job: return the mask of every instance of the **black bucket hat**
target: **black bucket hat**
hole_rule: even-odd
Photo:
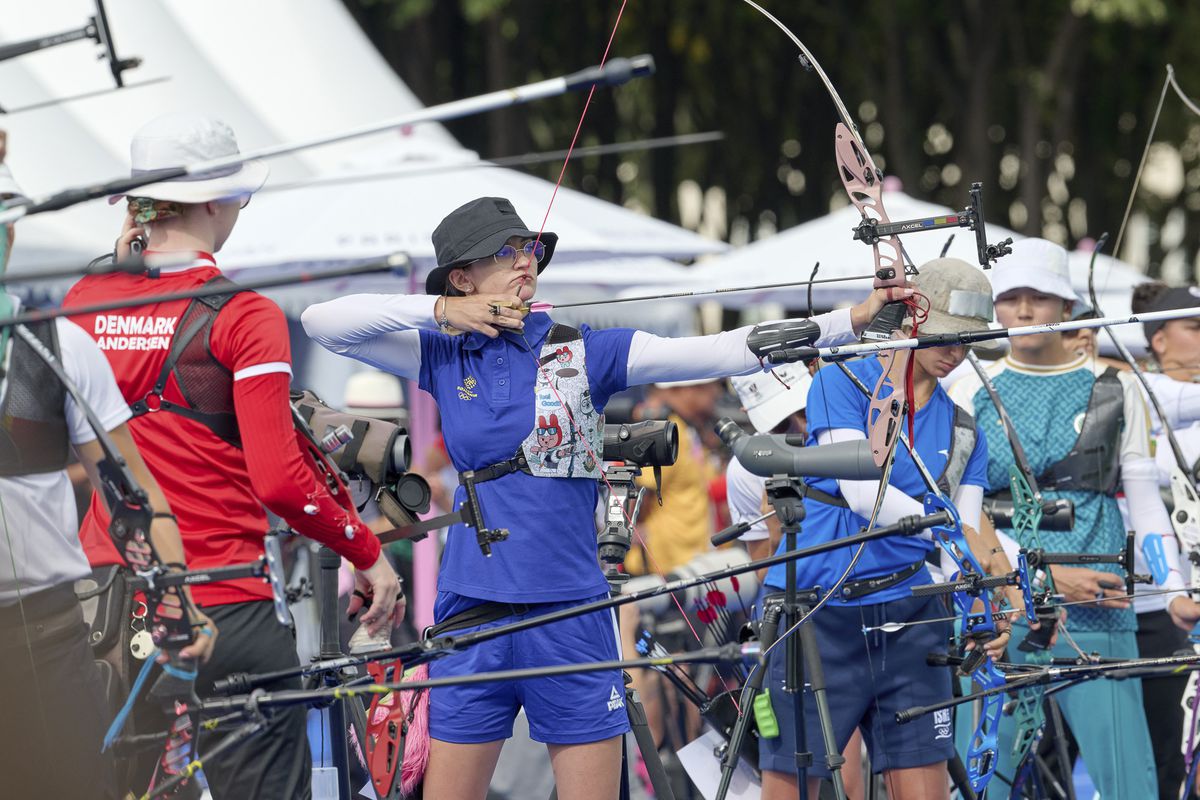
[[[511,202],[505,198],[485,197],[468,202],[448,214],[433,232],[432,238],[438,266],[428,274],[426,281],[426,294],[443,295],[446,291],[450,271],[478,259],[493,255],[513,236],[536,239],[539,232],[530,230],[516,212]],[[546,251],[537,268],[538,275],[548,266],[558,240],[557,234],[545,230],[539,237]]]

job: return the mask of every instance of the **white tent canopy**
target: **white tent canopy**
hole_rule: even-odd
[[[553,185],[541,179],[509,170],[465,165],[461,171],[401,176],[262,193],[247,211],[246,220],[254,219],[254,225],[238,226],[224,250],[223,260],[239,269],[306,263],[343,263],[375,258],[397,250],[405,250],[424,273],[435,264],[430,234],[447,212],[478,196],[510,197],[527,225],[537,231],[549,205]],[[721,252],[726,246],[669,224],[572,190],[559,189],[546,227],[561,237],[554,257],[554,265],[605,257],[652,255],[688,259],[700,254]],[[290,231],[290,235],[266,239],[255,234],[258,228]]]
[[[108,11],[120,55],[143,57],[143,65],[125,76],[130,83],[167,77],[167,81],[6,116],[1,124],[10,134],[9,163],[26,192],[35,195],[128,173],[128,143],[134,131],[153,115],[187,109],[207,109],[232,124],[243,150],[325,134],[418,110],[422,106],[385,63],[338,0],[258,0],[254,2],[165,0],[147,4],[114,3]],[[246,270],[357,262],[408,249],[421,266],[432,256],[429,236],[440,217],[469,198],[488,195],[509,196],[531,226],[540,225],[554,185],[528,175],[497,168],[477,168],[478,156],[458,146],[439,124],[424,124],[272,160],[269,186],[334,175],[363,180],[261,193],[244,215],[218,259],[225,270],[247,279]],[[561,268],[576,260],[649,255],[683,258],[724,250],[723,244],[577,192],[561,190],[547,227],[563,236],[554,261]],[[120,229],[125,209],[94,201],[68,210],[32,217],[19,223],[13,270],[81,264],[108,248]],[[0,103],[10,108],[111,88],[112,79],[90,43],[75,43],[0,63]],[[90,0],[32,4],[0,21],[0,42],[12,42],[78,27],[95,11]],[[374,172],[406,164],[424,166],[443,163],[470,165],[462,171],[374,180]]]

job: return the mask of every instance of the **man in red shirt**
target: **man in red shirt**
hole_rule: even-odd
[[[176,513],[190,567],[200,569],[250,561],[263,554],[262,537],[269,526],[264,505],[300,533],[331,547],[355,566],[358,589],[373,601],[361,620],[373,634],[404,614],[401,587],[377,540],[352,509],[340,505],[298,444],[289,403],[290,351],[286,320],[277,305],[256,293],[241,291],[222,277],[213,256],[225,242],[250,195],[265,183],[267,167],[259,161],[201,178],[162,182],[137,189],[114,256],[125,259],[134,241],[148,239],[146,252],[180,255],[185,264],[141,273],[85,277],[71,289],[63,303],[67,307],[195,289],[218,280],[227,282],[231,292],[205,301],[181,301],[134,306],[119,311],[73,316],[108,357],[124,397],[136,415],[129,423],[134,439]],[[222,632],[209,663],[200,669],[196,689],[204,697],[216,680],[234,671],[263,672],[297,666],[293,632],[275,622],[269,588],[260,581],[240,580],[193,587],[193,596]],[[255,744],[203,762],[214,798],[301,798],[310,796],[310,758],[302,706],[274,714]],[[130,147],[134,174],[238,153],[233,131],[222,122],[196,114],[173,114],[151,121],[136,134]],[[93,565],[119,563],[106,531],[109,516],[95,496],[79,535]],[[204,734],[201,753],[216,743],[216,736]],[[298,680],[275,688],[299,688]]]

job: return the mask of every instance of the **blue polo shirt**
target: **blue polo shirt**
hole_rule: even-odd
[[[808,446],[816,446],[816,438],[823,431],[837,429],[861,430],[866,436],[869,401],[836,365],[820,368],[809,390],[806,409],[808,425]],[[956,406],[939,384],[926,404],[915,415],[916,450],[935,479],[943,472],[948,458]],[[850,576],[852,580],[891,574],[913,564],[936,546],[930,539],[902,536],[895,536],[869,542]],[[805,515],[798,540],[799,548],[857,533],[869,520],[847,509],[805,499]],[[832,588],[847,569],[857,545],[796,561],[798,588],[819,586],[827,590]],[[911,497],[923,498],[927,489],[907,449],[898,443],[890,484]],[[931,581],[927,570],[922,570],[908,580],[892,588],[844,603],[834,596],[828,602],[843,605],[870,605],[910,596],[910,587]],[[960,483],[987,487],[988,442],[977,426],[976,442]],[[848,368],[872,391],[883,370],[879,359],[867,359],[848,363]],[[764,582],[777,590],[785,586],[785,564],[771,567]],[[805,482],[826,494],[840,496],[837,480],[809,478]],[[890,384],[882,389],[885,397],[891,394]],[[777,552],[784,552],[785,539]]]
[[[490,559],[481,555],[473,529],[458,523],[450,529],[439,576],[439,590],[482,600],[547,603],[593,597],[608,590],[597,559],[595,510],[598,498],[598,481],[584,478],[546,478],[519,472],[476,485],[484,520],[489,528],[508,528],[509,538],[493,545]],[[534,393],[538,355],[553,321],[545,313],[533,313],[525,319],[524,336],[508,331],[493,340],[477,332],[455,337],[422,329],[420,387],[433,395],[439,407],[447,452],[457,471],[480,469],[512,458],[537,421]],[[633,329],[594,330],[581,325],[592,404],[600,414],[611,395],[627,388],[627,363]],[[460,485],[455,494],[455,509],[462,505],[465,493]]]

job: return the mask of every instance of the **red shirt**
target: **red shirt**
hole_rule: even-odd
[[[306,467],[287,420],[286,388],[290,373],[290,348],[285,318],[275,302],[253,292],[240,292],[227,302],[213,324],[209,344],[212,355],[233,374],[236,405],[245,451],[227,444],[202,424],[166,411],[147,413],[128,422],[141,455],[159,483],[178,520],[189,568],[200,569],[252,561],[263,555],[262,537],[269,527],[261,496],[298,531],[328,543],[360,567],[370,566],[378,556],[379,546],[355,515],[342,511]],[[152,390],[169,350],[177,321],[191,301],[183,300],[71,317],[73,321],[93,336],[109,360],[126,402],[140,400]],[[85,277],[68,292],[63,307],[82,306],[136,296],[157,295],[194,289],[221,274],[206,254],[198,267],[166,273],[157,278],[124,274]],[[79,535],[92,565],[123,563],[107,532],[109,516],[95,494]],[[192,587],[200,606],[269,598],[270,589],[263,581],[250,579]],[[166,401],[187,405],[172,375],[163,392]],[[259,444],[252,459],[250,435],[261,437],[262,430],[269,430],[274,441]],[[247,391],[270,397],[270,409],[258,409]],[[302,506],[316,500],[322,512],[315,516],[305,515]],[[262,469],[265,454],[282,460],[276,468]],[[359,528],[352,540],[343,534],[346,523]],[[246,419],[258,411],[270,412],[267,420]],[[248,458],[255,464],[254,476],[247,467]]]

